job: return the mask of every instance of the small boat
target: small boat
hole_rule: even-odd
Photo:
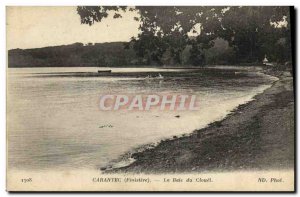
[[[159,73],[157,77],[155,78],[161,79],[165,78]]]
[[[152,79],[152,76],[150,75],[148,75],[144,78],[147,79]]]
[[[111,70],[98,70],[98,73],[111,73],[113,71]]]
[[[145,77],[146,80],[153,79],[163,79],[164,78],[159,72],[158,76],[154,77],[151,76],[153,75],[149,75]]]

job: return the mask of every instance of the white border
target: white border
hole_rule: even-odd
[[[102,1],[96,0],[54,0],[50,1],[32,0],[2,0],[0,4],[9,5],[13,5],[17,6],[24,5],[32,5],[45,6],[50,5],[54,6],[59,5],[100,5],[98,4],[105,5],[207,5],[245,5],[249,6],[253,5],[294,5],[298,2],[295,0],[263,0],[265,1],[259,0],[253,0],[249,1],[245,0],[241,0],[237,1],[231,0],[224,1],[220,0],[203,0],[199,1],[191,0],[150,0],[152,1],[146,0],[100,0]]]

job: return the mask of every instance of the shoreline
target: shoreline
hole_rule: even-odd
[[[128,165],[120,168],[106,169],[103,173],[155,173],[172,172],[217,171],[250,170],[289,169],[294,167],[294,109],[293,78],[280,72],[275,72],[264,70],[262,73],[280,78],[262,93],[255,96],[252,101],[239,106],[222,120],[211,123],[205,128],[194,131],[189,136],[176,137],[162,141],[156,147],[132,154],[132,157],[135,161]]]

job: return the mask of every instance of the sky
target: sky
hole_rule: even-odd
[[[7,15],[7,21],[6,25],[7,29],[7,49],[22,48],[20,49],[35,48],[71,44],[76,42],[87,43],[97,43],[121,41],[129,41],[132,36],[137,36],[139,23],[132,18],[138,15],[134,12],[127,12],[123,14],[123,18],[113,20],[112,15],[104,20],[100,23],[96,23],[91,26],[80,23],[80,16],[77,14],[76,7],[7,7],[6,13]]]

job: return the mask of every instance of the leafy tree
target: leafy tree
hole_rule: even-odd
[[[131,39],[131,45],[135,50],[138,56],[145,58],[151,63],[164,64],[162,59],[166,60],[166,52],[172,58],[173,62],[178,64],[182,63],[182,54],[187,46],[191,46],[190,53],[191,62],[195,65],[202,65],[205,61],[204,50],[208,49],[213,46],[213,41],[217,38],[222,38],[227,41],[236,54],[237,60],[243,62],[250,62],[261,61],[265,54],[276,60],[280,59],[283,61],[290,59],[290,24],[289,7],[281,7],[277,6],[269,7],[262,6],[258,7],[214,7],[200,6],[196,7],[182,6],[170,6],[166,7],[160,6],[153,6],[149,7],[143,6],[137,6],[133,8],[129,8],[124,6],[78,6],[77,11],[81,18],[81,23],[91,25],[96,22],[100,22],[110,14],[114,14],[112,18],[120,18],[124,12],[131,11],[136,11],[139,16],[133,19],[141,22],[139,28],[140,32],[137,37]],[[196,33],[195,26],[200,23],[200,34],[193,38],[189,36],[190,31]],[[284,55],[274,51],[275,47],[288,49]],[[284,38],[285,42],[278,42]]]
[[[237,58],[240,60],[244,60],[249,62],[260,61],[264,56],[266,54],[270,56],[271,48],[275,47],[274,44],[284,35],[280,33],[283,29],[288,32],[290,28],[289,11],[289,7],[230,7],[229,10],[224,13],[221,22],[223,29],[221,32],[220,36],[229,42],[230,46],[233,46],[237,52]],[[286,22],[286,27],[278,27],[279,22],[285,20]],[[290,37],[290,35],[286,35],[284,36]]]

